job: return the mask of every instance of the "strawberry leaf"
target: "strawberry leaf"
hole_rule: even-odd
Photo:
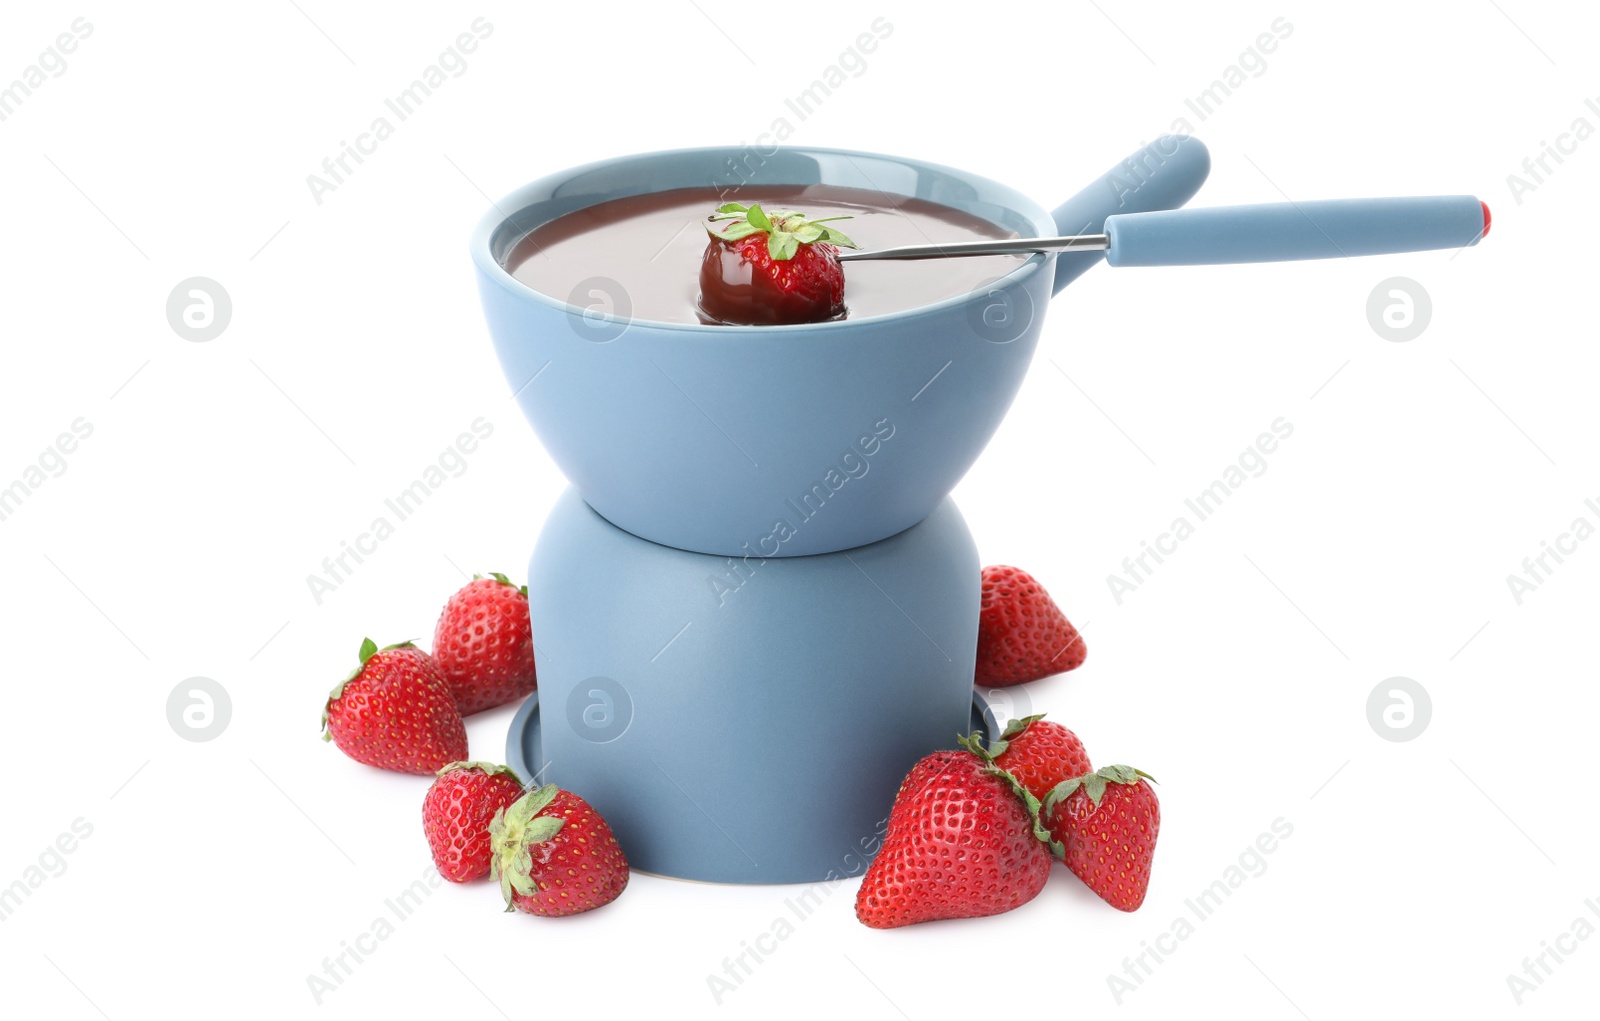
[[[522,782],[520,778],[514,770],[507,766],[494,763],[475,761],[459,761],[449,763],[437,770],[435,776],[442,777],[448,773],[458,770],[467,769],[476,769],[490,776],[501,774],[509,776],[521,786]]]
[[[773,258],[781,261],[791,259],[798,252],[799,242],[794,235],[786,232],[775,232],[769,235],[769,252]]]
[[[1098,808],[1104,796],[1105,789],[1108,781],[1105,776],[1096,773],[1090,775],[1085,781],[1083,789],[1093,806]]]
[[[825,222],[851,218],[847,215],[813,219],[800,212],[789,210],[765,211],[758,203],[747,206],[736,203],[725,203],[705,220],[707,232],[713,237],[732,243],[759,233],[768,234],[768,254],[772,259],[780,261],[791,259],[798,254],[801,245],[825,242],[854,249],[857,245],[841,231],[825,226]],[[725,230],[713,225],[723,221],[729,222]]]
[[[760,233],[759,229],[745,221],[738,221],[733,223],[724,230],[719,230],[708,224],[707,229],[711,236],[732,243],[754,234]]]
[[[956,742],[961,748],[974,754],[988,763],[993,761],[989,751],[983,744],[983,732],[979,730],[967,735],[957,735]]]
[[[566,821],[560,817],[539,815],[560,791],[554,784],[547,785],[526,793],[510,806],[497,811],[490,824],[491,858],[491,875],[498,879],[508,912],[514,910],[514,894],[532,895],[537,887],[531,876],[533,847],[550,839],[560,831]]]
[[[1096,772],[1100,775],[1104,776],[1108,781],[1130,785],[1137,784],[1141,778],[1153,782],[1157,782],[1154,777],[1137,768],[1121,764],[1103,767]]]
[[[547,784],[526,794],[511,806],[519,811],[519,819],[524,823],[548,807],[560,790],[555,784]]]
[[[1126,784],[1136,783],[1140,775],[1138,770],[1125,765],[1112,765],[1101,768],[1098,772],[1108,780],[1119,783]]]
[[[1048,793],[1043,803],[1043,810],[1047,816],[1053,815],[1054,809],[1059,803],[1072,795],[1082,786],[1084,778],[1080,777],[1061,781]]]
[[[824,228],[825,232],[824,239],[828,242],[843,247],[856,248],[860,247],[842,232],[833,228]]]
[[[1044,718],[1044,712],[1009,721],[1001,735],[1001,740],[1008,740],[1017,736],[1025,731],[1034,723]]]
[[[344,690],[347,685],[361,675],[370,659],[380,651],[375,642],[369,637],[363,639],[358,654],[359,660],[358,665],[333,687],[324,703],[321,715],[321,736],[324,743],[333,740],[329,722],[329,710],[333,702],[341,698]],[[397,648],[411,645],[408,641],[388,648]]]
[[[1090,800],[1094,807],[1098,808],[1108,784],[1113,783],[1131,785],[1139,783],[1141,779],[1154,780],[1150,775],[1134,767],[1118,764],[1104,767],[1086,775],[1066,780],[1056,785],[1047,795],[1043,803],[1044,814],[1048,817],[1052,816],[1057,805],[1081,789]]]

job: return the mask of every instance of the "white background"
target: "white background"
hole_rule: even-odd
[[[985,1006],[1080,1016],[1172,1017],[1194,1009],[1262,1018],[1512,1014],[1507,978],[1600,900],[1593,812],[1597,542],[1586,543],[1518,606],[1505,581],[1597,498],[1593,254],[1600,142],[1589,138],[1518,202],[1506,181],[1600,96],[1594,13],[1571,4],[1154,5],[1113,0],[953,9],[913,3],[776,5],[676,0],[624,9],[600,4],[350,5],[277,1],[251,5],[12,5],[0,31],[0,83],[19,73],[80,15],[94,31],[0,126],[4,370],[0,377],[0,485],[19,477],[80,416],[94,433],[0,528],[6,643],[4,712],[12,772],[0,834],[0,887],[20,877],[80,817],[93,831],[0,927],[6,1013],[57,1017],[530,1014],[592,997],[611,1012],[783,1017],[849,1010],[922,1019]],[[1026,693],[1083,737],[1097,762],[1133,761],[1159,777],[1164,821],[1148,901],[1135,915],[1111,911],[1060,868],[1037,901],[1002,917],[876,933],[854,921],[850,881],[717,1006],[706,979],[771,924],[795,889],[713,887],[636,876],[616,905],[563,923],[501,914],[493,887],[439,888],[318,1006],[306,982],[431,866],[417,816],[426,780],[360,768],[317,739],[319,705],[362,639],[424,638],[464,570],[522,572],[542,518],[564,484],[508,398],[477,307],[466,237],[489,201],[531,178],[600,157],[686,145],[752,142],[880,15],[894,32],[789,140],[918,156],[1004,179],[1051,207],[1185,115],[1215,162],[1197,205],[1394,194],[1479,193],[1495,210],[1493,235],[1473,250],[1282,266],[1091,271],[1053,304],[1035,364],[1007,421],[956,494],[986,561],[1030,568],[1085,631],[1088,664]],[[305,582],[479,415],[496,430],[450,482],[319,606]],[[305,181],[481,15],[494,32],[441,89],[320,206]],[[1227,504],[1119,606],[1106,582],[1280,415],[1295,432]],[[1106,984],[1281,817],[1293,835],[1119,1005]],[[1521,1017],[1571,1017],[1600,991],[1600,939],[1590,938],[1524,998]],[[194,274],[215,278],[232,294],[232,323],[208,344],[180,339],[163,315],[168,291]],[[232,697],[232,723],[215,741],[183,741],[165,715],[169,691],[191,676],[213,677]],[[1393,344],[1367,324],[1368,292],[1395,274],[1426,286],[1434,318],[1418,339]],[[1432,724],[1412,742],[1384,741],[1367,722],[1368,693],[1399,674],[1431,693]],[[1282,16],[1294,33],[1204,122],[1185,107]],[[510,708],[469,721],[474,756],[499,758]]]

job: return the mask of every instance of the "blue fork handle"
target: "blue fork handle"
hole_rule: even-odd
[[[1106,259],[1110,266],[1169,266],[1292,261],[1457,248],[1473,245],[1488,231],[1489,207],[1476,197],[1464,195],[1330,200],[1291,203],[1181,209],[1111,215],[1103,221],[1109,243]]]
[[[1165,135],[1125,158],[1052,212],[1058,235],[1100,235],[1107,218],[1113,215],[1179,208],[1194,196],[1210,172],[1210,155],[1204,144],[1193,136]],[[1056,255],[1054,291],[1058,292],[1104,258],[1100,251],[1072,251]]]

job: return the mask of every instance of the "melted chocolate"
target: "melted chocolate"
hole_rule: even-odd
[[[703,223],[725,201],[758,202],[766,209],[790,208],[814,217],[848,215],[854,218],[834,224],[864,249],[942,242],[1009,238],[1018,236],[989,222],[934,202],[824,185],[804,187],[747,186],[725,196],[712,189],[685,189],[617,199],[581,209],[540,226],[511,247],[504,264],[516,279],[542,293],[589,308],[604,291],[604,311],[619,312],[625,294],[628,315],[640,320],[688,323],[712,321],[700,307],[700,277],[709,239]],[[985,256],[909,262],[857,262],[845,264],[844,317],[860,318],[908,310],[974,291],[1014,268],[1025,256]]]

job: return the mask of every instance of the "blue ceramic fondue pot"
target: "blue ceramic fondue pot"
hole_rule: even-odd
[[[632,534],[683,550],[728,556],[798,556],[850,549],[895,535],[927,517],[965,474],[994,433],[1025,377],[1051,296],[1102,258],[1099,253],[1034,254],[986,287],[902,312],[805,325],[746,327],[645,321],[584,308],[536,291],[513,278],[502,263],[514,245],[535,228],[575,210],[611,199],[712,184],[752,158],[747,149],[706,148],[623,157],[564,171],[526,185],[496,205],[478,225],[471,243],[487,323],[506,377],[545,447],[593,510]],[[1197,139],[1166,135],[1128,158],[1052,212],[1003,184],[949,167],[874,153],[788,147],[760,157],[760,183],[801,186],[824,184],[928,200],[981,218],[1024,237],[1096,233],[1113,214],[1168,209],[1184,204],[1206,179],[1210,157]]]

